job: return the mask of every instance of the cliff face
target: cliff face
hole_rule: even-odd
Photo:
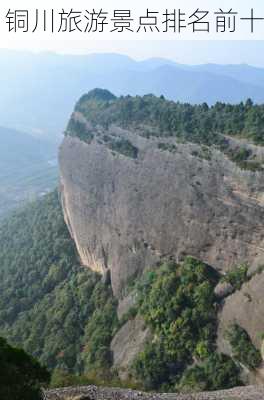
[[[226,298],[220,311],[218,317],[218,350],[229,355],[232,355],[232,351],[229,343],[226,337],[226,332],[231,324],[235,323],[242,327],[249,334],[252,341],[256,347],[261,350],[263,362],[256,371],[249,373],[248,380],[252,383],[264,384],[264,339],[263,335],[264,327],[264,301],[263,297],[264,279],[264,272],[261,273],[253,276],[251,280],[243,285],[242,288]]]
[[[126,283],[145,268],[167,258],[178,260],[185,255],[191,255],[206,262],[222,272],[241,262],[248,262],[252,268],[264,262],[264,233],[263,229],[264,205],[264,186],[263,173],[242,170],[218,150],[210,148],[210,157],[204,157],[200,146],[189,143],[178,143],[173,138],[144,138],[141,131],[133,128],[124,130],[114,124],[104,128],[98,125],[92,128],[93,135],[88,144],[76,137],[66,136],[60,149],[61,195],[65,219],[76,244],[83,264],[103,274],[110,271],[112,285],[115,295],[122,297],[122,290]],[[121,139],[129,142],[136,151],[132,157],[123,154],[108,144]],[[72,115],[72,121],[80,121],[91,130],[91,124],[79,112]]]
[[[71,118],[59,154],[61,181],[61,199],[65,220],[77,247],[82,264],[98,272],[111,281],[114,294],[119,300],[118,315],[121,320],[135,304],[134,293],[127,295],[131,282],[148,267],[152,268],[167,260],[181,261],[187,255],[197,258],[224,274],[240,264],[248,263],[249,269],[245,284],[240,288],[220,282],[215,292],[218,312],[218,351],[233,356],[231,348],[225,334],[230,324],[236,323],[247,332],[254,345],[260,350],[263,345],[264,319],[263,311],[264,245],[263,219],[264,215],[264,181],[263,177],[264,147],[249,143],[245,133],[246,126],[250,129],[252,103],[248,102],[234,110],[236,122],[238,111],[244,121],[238,133],[228,134],[233,122],[229,106],[220,105],[210,109],[205,105],[191,109],[186,105],[180,105],[153,97],[117,99],[107,91],[96,92],[85,96],[79,101]],[[114,366],[125,377],[136,354],[143,349],[146,341],[151,340],[151,332],[138,317],[127,320],[112,340],[111,346]],[[264,370],[261,364],[257,371],[247,371],[246,381],[263,382]],[[253,126],[251,131],[252,139],[256,142],[262,140]],[[223,118],[227,118],[226,128],[222,126]],[[216,121],[216,129],[208,128]]]

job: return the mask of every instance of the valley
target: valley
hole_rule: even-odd
[[[56,145],[33,137],[27,134],[10,129],[0,127],[0,218],[14,209],[47,193],[56,187],[58,183],[57,148]]]

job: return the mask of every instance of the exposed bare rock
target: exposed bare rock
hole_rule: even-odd
[[[136,304],[136,300],[135,293],[132,291],[125,297],[119,300],[117,311],[118,315],[119,320],[120,319]]]
[[[221,302],[218,331],[218,350],[231,355],[231,350],[225,338],[225,332],[230,323],[236,323],[246,330],[256,347],[260,349],[263,344],[261,335],[264,331],[264,306],[263,302],[264,272],[255,275],[258,266],[264,265],[264,187],[263,170],[264,150],[244,140],[229,138],[229,154],[214,140],[209,147],[180,141],[183,137],[166,137],[166,131],[158,132],[165,127],[139,115],[140,125],[133,124],[133,114],[128,106],[127,115],[123,115],[123,108],[118,109],[119,119],[111,118],[111,112],[117,108],[106,107],[102,116],[103,103],[88,95],[81,99],[70,122],[70,127],[60,149],[61,197],[65,220],[74,239],[83,265],[101,273],[106,279],[110,278],[114,294],[119,299],[118,314],[121,319],[134,303],[133,293],[127,296],[126,286],[149,266],[153,267],[164,260],[173,260],[177,262],[189,255],[201,260],[221,272],[230,271],[234,265],[245,263],[250,265],[249,275],[250,279],[240,290],[233,293],[233,287],[227,283],[220,283],[215,289],[215,294]],[[218,400],[236,399],[247,400],[259,400],[264,398],[264,388],[252,386],[217,392],[189,394],[149,394],[128,390],[91,387],[69,388],[46,392],[49,400],[68,399],[83,395],[93,399],[111,399]],[[132,361],[151,335],[141,319],[137,317],[133,320],[128,320],[116,334],[111,343],[114,365],[122,379],[126,377]],[[243,158],[243,151],[239,154],[240,149],[249,150],[248,169],[243,169],[243,163],[235,163],[234,154]],[[262,384],[264,374],[262,366],[254,373],[254,382]],[[123,147],[114,145],[123,141]],[[121,124],[127,117],[129,122]],[[190,140],[186,133],[185,141]],[[84,99],[89,97],[88,104]]]
[[[127,379],[129,371],[129,367],[138,353],[144,349],[144,345],[148,339],[151,335],[149,329],[145,327],[144,321],[141,318],[137,317],[134,319],[129,321],[125,324],[122,327],[116,334],[113,339],[111,345],[111,349],[113,353],[113,367],[116,368],[121,379]]]
[[[240,387],[229,390],[226,390],[214,392],[210,392],[186,394],[165,393],[161,394],[151,393],[147,393],[125,389],[111,388],[101,388],[93,386],[87,386],[85,387],[73,387],[50,390],[46,392],[46,400],[73,400],[74,396],[83,395],[89,396],[89,399],[94,400],[133,400],[137,399],[146,400],[260,400],[264,399],[264,386],[256,386]]]
[[[80,255],[83,264],[103,274],[109,268],[114,292],[120,299],[126,282],[145,268],[165,258],[181,259],[185,255],[194,256],[222,271],[231,269],[234,264],[247,262],[252,266],[264,263],[264,186],[263,173],[242,170],[222,153],[212,148],[210,160],[203,159],[195,155],[199,146],[191,144],[176,144],[176,151],[162,150],[158,145],[161,141],[171,143],[174,139],[144,138],[136,131],[130,132],[112,125],[107,131],[100,127],[94,130],[94,137],[90,144],[85,143],[77,138],[65,137],[60,150],[61,194],[65,218]],[[104,132],[113,137],[120,136],[130,141],[138,150],[137,158],[130,158],[110,149],[102,139]]]
[[[256,347],[261,350],[263,345],[264,321],[264,298],[263,294],[264,282],[264,272],[257,274],[248,282],[243,285],[241,289],[225,299],[223,307],[219,314],[218,337],[218,350],[227,354],[232,354],[231,348],[225,338],[225,333],[226,331],[232,323],[236,323],[245,329]],[[250,380],[259,383],[264,383],[264,374],[263,365],[253,374],[248,372],[248,376]]]
[[[263,294],[264,282],[264,271],[260,274],[257,274],[248,282],[243,285],[241,289],[225,299],[225,302],[223,308],[219,314],[219,335],[222,339],[224,332],[232,322],[235,322],[246,330],[255,346],[261,349],[262,343],[262,336],[264,332],[264,298]],[[219,345],[221,351],[226,350],[224,345],[220,340]]]
[[[233,286],[230,283],[226,282],[220,282],[215,288],[214,292],[217,298],[221,299],[225,297],[226,297],[231,294],[234,290]]]

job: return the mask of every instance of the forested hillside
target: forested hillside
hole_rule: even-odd
[[[1,245],[0,260],[0,336],[4,336],[13,344],[22,347],[50,369],[53,374],[53,385],[70,384],[74,382],[89,382],[100,379],[104,382],[116,382],[117,377],[115,369],[111,369],[113,362],[110,344],[116,332],[130,320],[142,317],[152,333],[152,339],[146,342],[143,351],[139,353],[128,370],[129,383],[147,389],[171,390],[210,389],[228,388],[241,383],[239,376],[241,367],[229,357],[216,352],[216,336],[218,301],[213,291],[221,276],[210,267],[189,257],[180,266],[173,263],[164,263],[154,270],[149,270],[142,276],[129,285],[127,291],[134,292],[136,302],[119,321],[117,317],[117,302],[114,298],[109,283],[104,283],[100,276],[80,265],[73,242],[64,223],[57,191],[31,204],[3,222],[0,228],[0,241]],[[252,370],[261,362],[260,354],[251,343],[247,334],[237,325],[230,334],[230,343],[234,342],[235,360],[240,360]],[[241,274],[233,274],[233,280],[239,278]],[[240,331],[242,343],[236,338]],[[241,360],[241,345],[245,352]],[[81,373],[82,377],[72,377]],[[195,359],[195,364],[189,369]]]
[[[74,245],[65,226],[58,199],[58,194],[55,192],[36,202],[27,206],[24,210],[16,213],[2,224],[0,228],[0,335],[6,337],[10,342],[23,348],[51,369],[57,367],[73,372],[82,372],[88,369],[91,365],[95,368],[107,367],[111,361],[109,350],[109,345],[116,320],[116,303],[112,296],[110,287],[102,283],[100,277],[79,265]]]

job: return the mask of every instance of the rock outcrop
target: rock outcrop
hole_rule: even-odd
[[[114,337],[111,344],[111,349],[113,353],[113,366],[118,372],[120,378],[124,380],[128,378],[129,368],[134,360],[134,359],[139,352],[144,350],[144,346],[146,342],[151,336],[149,328],[146,328],[144,321],[141,318],[137,317],[134,319],[128,320],[117,333]]]
[[[263,301],[264,273],[255,274],[256,269],[264,263],[264,185],[263,172],[264,148],[247,143],[245,139],[223,137],[229,148],[227,152],[217,145],[206,146],[180,139],[173,135],[159,134],[157,126],[144,124],[127,126],[112,120],[108,107],[100,119],[100,109],[104,107],[104,101],[114,104],[116,100],[110,93],[103,92],[104,99],[90,99],[89,95],[81,99],[71,119],[60,149],[61,198],[65,220],[76,245],[82,264],[102,274],[106,279],[110,278],[114,294],[119,299],[118,314],[120,319],[134,304],[133,295],[127,295],[126,287],[148,267],[158,265],[165,260],[181,261],[188,254],[210,265],[223,274],[242,262],[250,266],[249,272],[253,277],[237,292],[230,284],[220,282],[214,292],[220,306],[218,336],[219,351],[232,355],[224,334],[229,324],[235,322],[245,329],[257,348],[261,348],[264,329]],[[143,347],[150,334],[139,318],[127,322],[116,334],[111,343],[114,365],[124,377],[134,357]],[[250,154],[252,158],[247,165],[235,162],[232,152],[240,157]],[[258,382],[262,382],[263,371],[260,367]],[[92,108],[87,114],[86,107]],[[92,114],[91,121],[86,115]]]
[[[226,332],[231,324],[235,323],[242,327],[249,335],[256,348],[262,350],[264,343],[264,299],[263,295],[264,281],[264,272],[256,275],[248,282],[242,286],[241,290],[237,291],[225,299],[221,310],[218,317],[219,321],[218,326],[218,349],[220,352],[232,355],[232,350],[226,338]],[[264,383],[264,362],[258,370],[253,373],[248,370],[246,374],[251,383]],[[263,354],[262,357],[264,361]]]
[[[148,400],[262,400],[264,397],[264,387],[258,386],[260,387],[252,386],[235,388],[235,389],[211,392],[180,394],[172,393],[167,394],[147,393],[137,391],[114,388],[103,388],[92,386],[85,386],[83,387],[73,387],[49,390],[45,394],[45,399],[48,400],[106,400],[133,400],[137,399]]]

